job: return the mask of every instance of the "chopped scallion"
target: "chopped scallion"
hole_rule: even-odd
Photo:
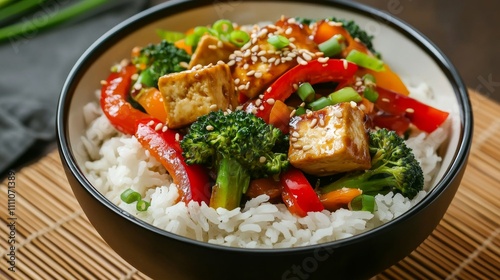
[[[327,57],[333,57],[337,55],[345,48],[345,44],[340,42],[342,41],[342,35],[335,35],[331,37],[331,38],[324,42],[318,45],[320,51]]]
[[[376,207],[375,198],[374,196],[370,195],[360,194],[362,195],[357,196],[354,198],[352,200],[349,204],[349,209],[353,211],[368,211],[372,213],[374,212]]]
[[[384,62],[381,60],[373,56],[366,54],[354,49],[354,50],[350,51],[346,58],[346,60],[354,63],[358,65],[359,66],[376,71],[380,71],[384,70]]]
[[[222,19],[217,21],[213,24],[212,29],[216,31],[219,35],[225,34],[229,34],[234,30],[232,22],[228,20]]]
[[[242,47],[243,46],[250,41],[250,36],[247,32],[240,30],[235,30],[230,33],[229,40],[231,43],[238,47]]]
[[[288,46],[290,43],[289,39],[282,35],[273,35],[268,38],[268,43],[275,47],[277,49],[281,49]]]
[[[367,85],[363,91],[363,96],[368,100],[373,103],[375,103],[377,100],[379,96],[378,92],[372,87],[368,87]]]
[[[324,108],[330,105],[332,105],[332,103],[330,99],[326,97],[320,97],[320,98],[308,104],[309,108],[314,111],[316,111]]]
[[[298,116],[302,115],[306,113],[306,109],[303,107],[298,107],[295,112],[295,115]]]
[[[141,199],[142,200],[137,201],[136,208],[136,210],[141,212],[146,211],[149,207],[150,206],[150,202],[145,201]]]
[[[167,41],[173,43],[177,41],[185,38],[186,36],[184,33],[180,32],[171,31],[160,29],[158,29],[157,32],[158,36],[162,39]]]
[[[358,102],[362,101],[362,98],[356,90],[351,87],[345,87],[332,93],[328,95],[328,99],[330,100],[332,104],[338,104],[336,103],[355,101],[353,102]]]
[[[300,85],[297,90],[297,93],[301,99],[302,100],[305,102],[312,102],[314,99],[315,95],[315,91],[311,84],[307,82],[305,82]]]
[[[121,200],[126,203],[129,204],[136,201],[140,201],[141,199],[141,194],[135,191],[130,188],[127,188],[120,196]]]

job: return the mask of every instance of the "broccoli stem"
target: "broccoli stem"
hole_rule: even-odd
[[[240,206],[241,199],[242,195],[246,190],[250,182],[250,176],[245,168],[236,160],[228,158],[223,158],[219,161],[216,181],[212,191],[210,202],[210,207],[215,209],[222,207],[231,210]]]

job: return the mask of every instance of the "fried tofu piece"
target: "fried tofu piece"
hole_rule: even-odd
[[[238,106],[238,99],[234,89],[234,85],[229,66],[225,64],[218,64],[206,67],[200,67],[182,72],[169,74],[161,77],[158,83],[159,89],[163,96],[167,117],[166,123],[169,128],[180,128],[189,125],[199,117],[212,111],[220,109],[224,110],[229,109],[233,109]]]
[[[217,64],[218,61],[229,62],[229,56],[237,49],[232,43],[224,42],[213,36],[209,35],[203,35],[200,40],[195,51],[192,56],[189,65],[189,69],[193,68],[194,66],[199,65],[206,66],[210,64]]]
[[[256,26],[252,29],[251,34],[252,40],[240,50],[235,51],[230,58],[235,62],[236,66],[233,72],[233,77],[236,82],[237,92],[243,94],[252,99],[263,93],[276,79],[288,70],[300,63],[304,63],[317,57],[316,55],[319,51],[316,44],[310,39],[309,34],[303,25],[290,21],[286,19],[282,19],[275,24],[262,27]],[[280,35],[288,38],[292,44],[281,49],[277,49],[267,41],[269,36]]]
[[[291,164],[307,173],[319,176],[323,176],[356,170],[363,170],[371,168],[371,160],[369,152],[369,142],[364,123],[364,113],[356,106],[351,105],[351,103],[346,102],[323,108],[310,114],[306,114],[294,117],[290,123],[290,138],[289,159]]]

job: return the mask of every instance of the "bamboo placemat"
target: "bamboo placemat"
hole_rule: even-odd
[[[0,229],[0,278],[13,279],[150,279],[123,260],[107,246],[88,221],[74,197],[64,174],[57,151],[53,151],[35,163],[15,172],[14,178],[7,178],[0,186],[0,215],[2,222]],[[376,279],[500,279],[500,175],[500,140],[500,105],[473,91],[471,96],[475,118],[475,133],[469,163],[461,185],[444,218],[430,237],[408,257],[379,275]],[[15,227],[9,228],[10,222],[15,222]],[[10,271],[11,266],[15,268],[15,272]],[[10,245],[16,247],[11,252]]]

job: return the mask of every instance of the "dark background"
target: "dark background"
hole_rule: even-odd
[[[407,22],[425,35],[441,49],[457,68],[468,87],[494,99],[500,102],[500,33],[498,29],[500,25],[500,1],[496,0],[454,1],[446,0],[442,1],[434,0],[355,0],[361,3],[366,4],[389,13]]]

